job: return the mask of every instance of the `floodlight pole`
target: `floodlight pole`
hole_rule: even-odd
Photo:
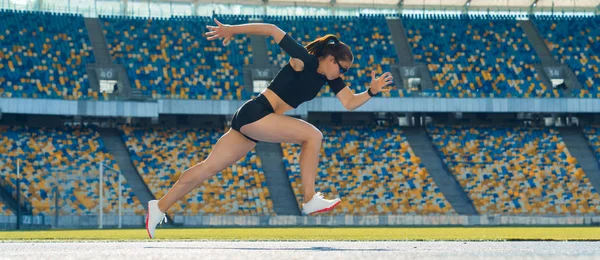
[[[16,196],[17,200],[17,218],[16,229],[19,230],[20,230],[21,218],[21,202],[20,195],[21,191],[20,182],[21,178],[20,169],[20,163],[21,163],[20,159],[17,159],[17,178],[16,182],[17,186],[16,190],[17,192]]]
[[[102,161],[100,164],[100,169],[99,176],[100,174],[99,187],[100,206],[99,213],[99,229],[103,229],[103,183],[104,167],[115,172],[118,174],[118,228],[122,228],[122,191],[121,176],[121,172],[107,165]]]
[[[100,164],[99,179],[99,201],[100,199],[99,208],[99,229],[102,229],[103,227],[103,169],[104,163],[101,162]]]

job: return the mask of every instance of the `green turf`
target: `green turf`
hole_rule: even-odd
[[[566,241],[564,240],[600,241],[600,227],[486,227],[406,228],[385,227],[371,228],[326,228],[316,227],[314,228],[200,228],[178,229],[158,229],[155,236],[160,240],[224,240],[267,241],[290,240],[298,241],[323,240],[352,241],[401,241],[406,240],[429,241],[451,241],[455,240],[464,241],[480,241],[551,240]],[[23,231],[10,231],[0,232],[0,241],[15,240],[96,240],[131,241],[148,240],[146,230],[142,229],[77,230]]]

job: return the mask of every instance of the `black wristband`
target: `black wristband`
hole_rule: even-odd
[[[376,96],[376,94],[373,94],[370,89],[370,87],[367,92],[368,92],[368,95],[372,97]]]

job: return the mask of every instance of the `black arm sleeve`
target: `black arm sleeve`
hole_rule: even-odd
[[[303,61],[305,64],[309,62],[312,55],[310,55],[306,49],[290,36],[286,33],[286,34],[283,38],[279,43],[279,46],[288,54],[292,57],[297,58]]]
[[[346,85],[344,81],[341,77],[339,77],[333,80],[328,80],[328,84],[329,84],[331,90],[337,95],[337,93],[341,91],[342,89],[346,87]]]

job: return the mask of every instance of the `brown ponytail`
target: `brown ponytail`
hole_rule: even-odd
[[[305,47],[311,55],[318,57],[323,57],[328,55],[332,55],[336,60],[340,61],[342,60],[353,61],[354,58],[352,52],[348,46],[344,43],[339,40],[336,36],[332,34],[328,34],[315,40],[311,42],[307,45]]]

